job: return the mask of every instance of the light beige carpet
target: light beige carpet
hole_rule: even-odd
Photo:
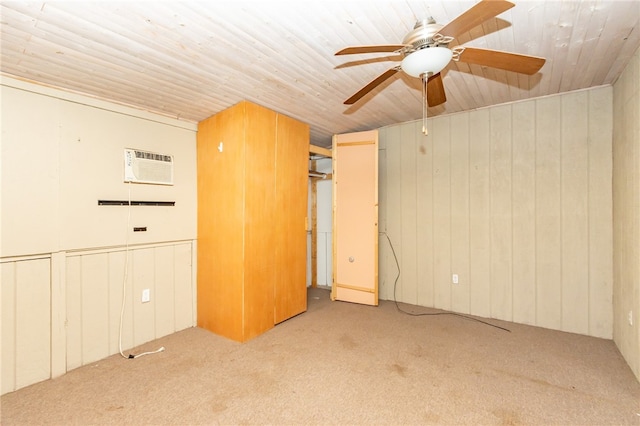
[[[491,322],[510,329],[511,333],[455,316],[412,317],[398,311],[393,302],[382,302],[378,308],[330,301],[328,290],[309,290],[309,310],[242,345],[195,327],[152,342],[133,352],[140,352],[165,346],[165,352],[130,360],[117,356],[71,371],[66,375],[2,396],[2,425],[43,424],[108,424],[129,425],[170,424],[403,424],[538,425],[640,425],[640,385],[611,341],[498,321]],[[403,309],[419,312],[435,312],[424,308],[402,305]]]

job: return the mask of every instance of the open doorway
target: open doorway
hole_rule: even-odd
[[[307,287],[327,289],[331,289],[333,272],[332,263],[332,235],[333,231],[332,222],[332,166],[331,149],[315,149],[311,147],[309,162],[308,218],[307,229]]]

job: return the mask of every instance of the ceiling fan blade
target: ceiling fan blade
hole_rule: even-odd
[[[403,49],[406,45],[401,44],[399,45],[377,45],[361,46],[357,46],[347,47],[335,53],[335,55],[359,54],[366,53],[378,53],[395,52]]]
[[[427,85],[427,103],[429,107],[433,107],[441,104],[446,102],[446,97],[442,80],[441,73],[438,73],[428,78]]]
[[[469,47],[463,47],[464,50],[460,54],[458,60],[462,62],[506,70],[525,74],[532,75],[538,72],[544,64],[546,60],[544,58],[518,54],[514,53],[477,48]]]
[[[373,80],[344,102],[344,104],[348,105],[352,105],[379,85],[392,76],[398,72],[399,68],[395,67],[388,70]]]
[[[454,38],[471,29],[515,6],[516,5],[506,0],[482,0],[444,26],[437,34]]]

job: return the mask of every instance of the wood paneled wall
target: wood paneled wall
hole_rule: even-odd
[[[119,352],[119,332],[125,264],[125,248],[68,253],[58,253],[54,256],[2,260],[0,267],[2,279],[2,394],[37,382],[61,375],[70,370],[99,360]],[[195,283],[193,278],[192,263],[195,241],[130,248],[126,288],[126,299],[122,332],[122,349],[126,351],[154,339],[195,325]],[[141,303],[142,289],[150,289],[151,299],[149,303]]]
[[[128,255],[125,310],[123,320],[122,347],[126,350],[194,325],[194,311],[193,296],[195,292],[192,276],[192,244],[187,242],[168,245],[153,246],[131,250]],[[102,359],[119,351],[119,325],[122,302],[125,261],[125,250],[89,252],[69,255],[66,262],[66,296],[67,330],[66,366],[68,370]],[[142,289],[150,289],[151,302],[141,303]]]
[[[0,257],[17,256],[104,247],[114,247],[124,243],[127,214],[123,207],[98,205],[98,199],[125,200],[176,201],[173,207],[137,207],[131,210],[130,225],[147,227],[147,231],[130,235],[130,244],[145,244],[196,238],[196,169],[195,124],[183,122],[94,99],[3,77],[0,87],[2,136],[0,178],[2,201]],[[174,156],[174,185],[139,185],[124,183],[124,148],[142,149]]]
[[[613,233],[614,273],[613,304],[614,308],[613,337],[616,344],[640,381],[640,156],[640,50],[637,50],[621,77],[615,84],[613,93],[614,119],[613,158],[614,170],[613,179],[614,229]]]
[[[6,393],[45,379],[59,376],[70,369],[95,361],[118,352],[118,331],[126,240],[131,247],[127,291],[127,303],[123,331],[123,349],[127,350],[155,338],[195,325],[195,276],[192,258],[196,245],[196,215],[195,125],[86,97],[3,77],[0,85],[2,141],[1,152],[1,237],[0,246],[2,349],[1,392]],[[125,184],[123,173],[123,150],[127,147],[174,154],[174,186]],[[98,206],[97,199],[126,200],[130,194],[132,200],[156,200],[177,201],[174,207],[146,207]],[[151,302],[141,304],[142,288],[151,289]],[[131,232],[133,226],[146,226],[147,232]]]
[[[429,119],[429,136],[422,136],[420,121],[380,129],[380,298],[413,304],[607,338],[612,336],[612,88],[608,86]],[[401,273],[394,291],[397,268],[386,235],[390,239],[398,258]],[[459,284],[452,284],[452,274],[458,274]]]

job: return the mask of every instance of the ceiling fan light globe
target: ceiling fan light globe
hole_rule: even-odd
[[[439,46],[437,47],[430,47],[421,49],[411,53],[402,60],[401,65],[402,70],[409,75],[415,77],[419,77],[423,74],[432,75],[439,73],[449,63],[452,58],[452,52],[449,48]]]

